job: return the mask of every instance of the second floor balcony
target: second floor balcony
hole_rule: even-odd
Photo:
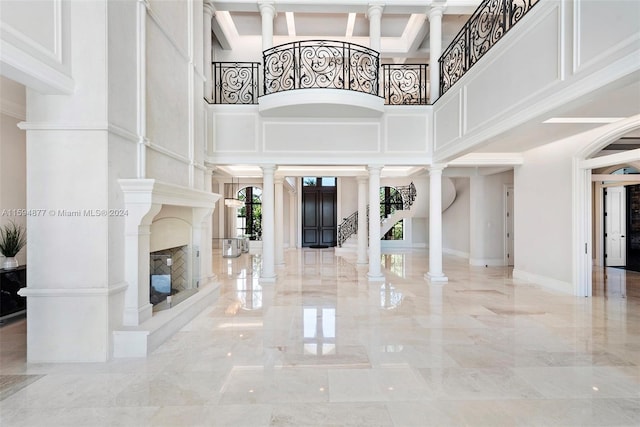
[[[384,105],[428,105],[427,83],[428,79],[427,64],[380,64],[379,53],[361,45],[337,41],[311,40],[288,43],[263,51],[263,64],[256,62],[213,62],[213,104],[257,104],[259,98],[266,103],[285,92],[290,94],[289,99],[300,98],[301,90],[313,90],[307,93],[319,102],[338,104],[350,96],[360,98],[365,104],[369,102]]]

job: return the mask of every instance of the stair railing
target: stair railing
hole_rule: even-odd
[[[347,217],[343,219],[342,223],[338,226],[337,239],[337,243],[339,247],[342,247],[343,243],[350,237],[358,232],[358,210]],[[414,184],[412,181],[410,185],[394,187],[402,198],[402,210],[409,210],[416,198],[416,189]],[[382,202],[391,201],[396,196],[392,195],[388,200]],[[382,212],[380,216],[381,221],[386,218]],[[369,206],[367,206],[367,222],[369,215]]]

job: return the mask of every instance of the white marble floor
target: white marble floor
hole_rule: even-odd
[[[146,359],[115,360],[104,364],[34,365],[25,363],[25,320],[13,322],[0,328],[0,426],[16,426],[499,426],[516,425],[539,426],[640,426],[640,274],[613,269],[596,270],[594,298],[580,298],[558,294],[512,278],[509,268],[469,267],[464,259],[447,257],[443,265],[450,283],[433,287],[423,280],[428,258],[425,251],[382,255],[385,283],[368,283],[365,270],[355,268],[355,257],[336,257],[332,249],[287,251],[286,268],[280,269],[277,283],[259,284],[258,277],[259,259],[246,254],[231,260],[214,253],[215,269],[221,282],[219,300]]]

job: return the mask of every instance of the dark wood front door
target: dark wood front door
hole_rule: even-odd
[[[336,245],[337,218],[336,217],[336,188],[335,185],[331,187],[317,186],[303,186],[302,209],[302,247],[323,246],[332,247]]]

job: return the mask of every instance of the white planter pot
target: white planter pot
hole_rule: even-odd
[[[6,257],[4,262],[2,266],[3,269],[12,269],[16,268],[20,265],[15,257]]]

